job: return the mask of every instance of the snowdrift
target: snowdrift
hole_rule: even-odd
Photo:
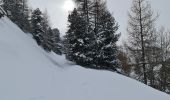
[[[158,91],[136,81],[123,76],[119,75],[115,73],[104,71],[98,71],[87,69],[71,64],[65,60],[64,56],[59,56],[52,53],[48,54],[41,49],[32,38],[32,37],[22,32],[16,25],[11,22],[8,18],[4,17],[4,18],[0,19],[0,100],[170,100],[170,96],[164,93]]]

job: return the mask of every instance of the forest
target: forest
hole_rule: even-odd
[[[74,63],[83,67],[98,70],[105,70],[118,73],[134,79],[139,81],[147,85],[156,89],[164,92],[170,95],[170,31],[168,31],[166,27],[156,27],[160,14],[152,9],[152,4],[147,0],[132,0],[131,9],[128,10],[127,31],[128,35],[128,39],[122,45],[118,45],[117,42],[120,41],[119,39],[123,33],[118,33],[119,25],[112,13],[108,10],[107,3],[105,0],[74,0],[76,5],[74,9],[69,13],[68,18],[68,22],[67,30],[63,38],[58,28],[53,28],[50,24],[50,19],[47,11],[42,11],[38,8],[33,10],[29,5],[27,0],[0,0],[0,18],[5,15],[13,22],[27,34],[31,34],[39,46],[43,48],[47,52],[54,52],[59,55],[65,55],[66,59]]]

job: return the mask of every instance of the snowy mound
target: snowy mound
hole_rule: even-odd
[[[105,71],[98,71],[87,69],[82,68],[78,66],[69,64],[63,56],[58,56],[52,53],[50,54],[45,53],[41,48],[37,46],[34,40],[29,36],[24,33],[14,24],[7,18],[2,18],[0,21],[0,100],[170,100],[170,96],[161,92],[157,91],[136,81],[120,75],[113,73]]]

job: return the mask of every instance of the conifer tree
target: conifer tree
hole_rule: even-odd
[[[133,4],[131,10],[128,15],[129,15],[128,30],[128,32],[130,36],[130,44],[129,48],[132,54],[136,65],[135,70],[136,74],[138,74],[142,79],[140,80],[146,84],[148,84],[148,77],[147,73],[149,68],[147,68],[147,63],[149,63],[147,59],[147,55],[148,49],[149,48],[151,47],[154,40],[155,27],[154,25],[156,18],[154,15],[153,11],[151,9],[151,5],[145,0],[133,0]],[[142,78],[141,76],[142,73]]]
[[[75,62],[80,65],[85,66],[90,65],[90,64],[92,60],[91,56],[90,56],[92,52],[90,50],[90,44],[93,43],[89,41],[91,41],[91,38],[93,38],[92,34],[88,33],[86,33],[86,29],[85,28],[86,22],[82,15],[79,13],[78,13],[77,9],[74,9],[72,13],[69,15],[68,20],[70,24],[68,27],[69,27],[68,31],[67,32],[65,38],[66,36],[66,55],[68,59]]]
[[[55,41],[53,39],[53,34],[54,36],[52,29],[50,27],[47,29],[47,33],[46,31],[44,35],[43,34],[44,41],[43,46],[45,50],[49,52],[52,51],[53,46],[54,48],[54,43]]]
[[[29,10],[27,2],[27,0],[3,0],[3,7],[5,11],[6,11],[9,18],[16,24],[25,32],[30,32],[30,28],[29,17]]]
[[[54,47],[52,49],[55,53],[61,55],[62,53],[62,47],[63,49],[62,45],[63,45],[60,37],[60,33],[58,29],[57,28],[53,28],[55,29],[52,29],[53,35],[52,39],[54,42]]]
[[[119,35],[116,34],[116,32],[118,28],[118,26],[116,22],[115,21],[115,20],[109,12],[105,12],[105,16],[104,14],[103,17],[102,17],[104,21],[103,22],[103,26],[102,24],[103,33],[102,31],[98,33],[97,38],[98,36],[98,40],[96,41],[99,41],[97,45],[98,45],[98,49],[99,49],[97,57],[97,65],[102,66],[107,68],[105,69],[113,70],[115,71],[117,67],[119,67],[120,66],[117,58],[117,49],[116,42],[118,41]],[[102,20],[101,18],[100,20]]]
[[[100,0],[95,0],[94,7],[94,12],[93,10],[94,18],[94,28],[96,40],[95,48],[94,48],[96,52],[94,58],[95,56],[94,63],[95,61],[95,66],[100,69],[105,69],[109,70],[116,71],[116,68],[121,65],[119,65],[119,62],[117,58],[117,49],[116,42],[118,41],[119,35],[120,34],[116,34],[116,32],[118,29],[118,25],[114,18],[107,9],[106,7],[106,3]]]
[[[14,0],[3,0],[3,6],[4,10],[8,13],[12,13],[12,11],[15,7],[14,8],[15,2]],[[10,16],[9,15],[9,17],[10,17]]]
[[[66,54],[68,59],[75,62],[80,65],[90,68],[99,69],[105,69],[115,71],[118,66],[117,54],[117,50],[116,43],[118,41],[119,35],[115,34],[118,28],[118,26],[115,20],[106,8],[106,3],[101,1],[92,2],[89,0],[76,0],[78,7],[69,15],[68,20],[70,24],[68,28],[69,28],[67,32],[65,41],[66,47]],[[95,6],[98,5],[100,6]],[[91,8],[93,9],[88,9]]]
[[[43,22],[43,15],[39,8],[38,8],[32,12],[31,20],[32,32],[34,39],[37,41],[38,45],[43,45],[44,40],[43,35],[44,35],[43,24],[42,26]]]
[[[95,52],[92,48],[94,47],[95,41],[95,35],[92,22],[93,18],[91,12],[92,12],[93,2],[92,0],[75,0],[77,5],[77,10],[81,17],[82,19],[83,17],[84,21],[82,25],[83,25],[85,26],[81,29],[84,34],[82,34],[83,36],[83,38],[82,38],[84,42],[85,46],[84,44],[85,49],[84,52],[86,59],[84,59],[88,66],[89,65],[91,65],[92,68],[93,65],[90,64],[94,64],[91,62],[93,61],[94,53]]]
[[[43,48],[48,52],[52,50],[52,44],[54,43],[50,43],[53,41],[50,40],[52,36],[53,32],[52,34],[52,30],[49,23],[49,19],[48,14],[46,9],[45,11],[42,15],[42,22],[41,20],[43,31],[45,32],[41,35],[43,36],[43,40],[44,40],[42,44]]]

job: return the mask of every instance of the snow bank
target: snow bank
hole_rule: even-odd
[[[25,34],[14,24],[6,17],[1,19],[0,20],[0,100],[170,100],[170,96],[164,93],[158,91],[136,81],[120,75],[113,73],[105,71],[98,71],[87,69],[82,68],[71,63],[65,60],[64,56],[59,56],[52,53],[48,54],[38,47],[32,37]]]

